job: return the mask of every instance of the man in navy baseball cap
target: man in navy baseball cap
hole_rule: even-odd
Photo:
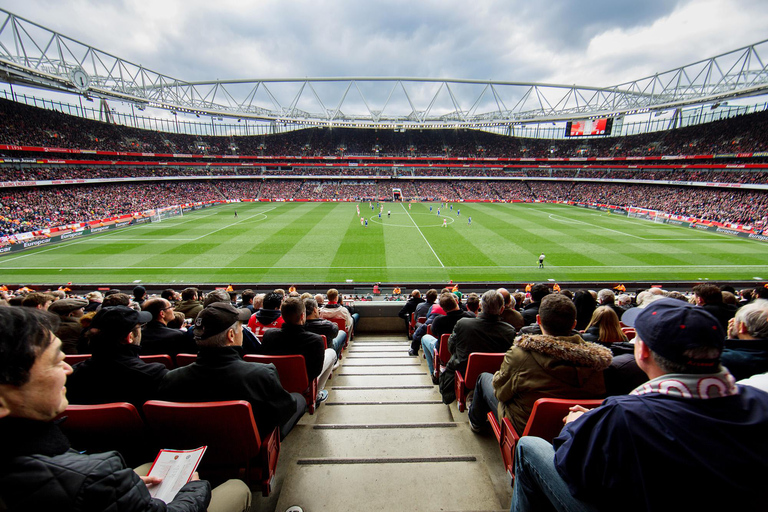
[[[552,444],[532,436],[522,437],[515,448],[515,481],[511,511],[548,510],[557,510],[640,511],[673,510],[765,510],[766,494],[763,480],[768,471],[768,444],[764,441],[768,427],[768,394],[748,386],[737,386],[733,377],[720,363],[725,334],[719,321],[705,310],[675,299],[658,299],[629,320],[636,330],[634,357],[650,380],[628,394],[609,397],[597,408],[589,410],[577,405],[572,407],[562,431]],[[718,482],[704,488],[704,482]]]

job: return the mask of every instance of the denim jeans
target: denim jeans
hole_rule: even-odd
[[[421,339],[421,344],[423,351],[424,355],[426,359],[429,370],[429,374],[432,375],[434,374],[434,355],[438,341],[433,335],[425,334]]]
[[[532,436],[524,436],[518,441],[515,454],[515,477],[511,508],[509,512],[595,512],[597,509],[573,497],[570,493],[566,482],[561,478],[554,465],[554,449],[551,443],[540,438]]]
[[[484,425],[487,419],[487,413],[492,411],[496,416],[499,402],[495,395],[493,387],[493,373],[484,372],[479,375],[475,386],[473,398],[468,411],[468,418],[473,425],[480,426]]]
[[[338,334],[331,342],[331,346],[328,348],[332,348],[336,351],[337,357],[340,357],[342,349],[346,341],[347,335],[344,330],[339,330]]]

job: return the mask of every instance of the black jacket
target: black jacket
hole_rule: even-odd
[[[315,319],[307,319],[304,326],[307,331],[309,331],[319,335],[325,335],[328,347],[331,347],[331,343],[338,335],[338,327],[335,323],[326,319],[319,318]]]
[[[207,481],[192,481],[183,486],[173,501],[167,504],[151,497],[146,486],[132,469],[126,468],[122,457],[115,451],[92,455],[81,454],[69,448],[68,441],[55,424],[16,418],[5,418],[0,421],[0,437],[4,440],[0,460],[0,501],[8,512],[54,510],[61,512],[87,511],[118,511],[122,512],[147,511],[205,511],[210,501],[211,489]]]
[[[142,330],[141,353],[146,355],[159,354],[168,354],[174,357],[179,353],[195,353],[197,349],[194,339],[188,336],[182,330],[170,328],[160,322],[153,320],[146,324]]]
[[[157,398],[157,390],[162,379],[168,371],[162,363],[147,363],[139,358],[140,347],[135,345],[119,345],[102,349],[95,348],[92,358],[75,365],[73,372],[67,379],[67,396],[71,404],[95,404],[117,402],[130,402],[140,411],[145,401]]]
[[[398,314],[398,316],[404,319],[408,319],[408,315],[414,313],[417,306],[421,303],[425,302],[424,298],[418,297],[410,297],[405,304]]]
[[[475,318],[474,314],[460,310],[449,311],[446,315],[439,316],[432,321],[432,335],[439,340],[442,334],[451,334],[457,322],[462,318]]]
[[[451,357],[447,363],[445,371],[441,373],[439,387],[445,404],[449,404],[456,400],[454,386],[456,371],[466,372],[466,368],[470,354],[474,352],[499,353],[506,353],[513,342],[516,334],[514,327],[507,323],[500,320],[499,315],[488,315],[481,312],[477,318],[463,318],[456,323],[448,342],[448,347],[451,353]]]
[[[307,373],[310,382],[322,372],[325,348],[321,336],[307,330],[301,325],[286,323],[279,329],[266,330],[262,342],[262,353],[268,355],[286,355],[299,354],[304,356]]]
[[[243,361],[238,347],[201,347],[198,352],[198,357],[194,363],[168,372],[163,379],[158,390],[158,399],[182,402],[195,402],[237,400],[245,400],[251,403],[255,420],[262,437],[270,433],[274,427],[283,425],[294,415],[297,409],[296,399],[282,387],[275,366]]]

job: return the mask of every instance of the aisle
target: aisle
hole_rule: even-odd
[[[407,356],[408,342],[404,336],[357,336],[346,352],[342,364],[328,385],[329,398],[313,416],[305,415],[298,427],[286,440],[279,464],[285,472],[280,482],[279,495],[274,510],[283,511],[294,505],[301,506],[305,512],[374,510],[378,512],[418,510],[491,511],[508,510],[511,492],[494,437],[489,431],[480,437],[469,430],[466,413],[459,413],[457,407],[442,404],[439,393],[429,377],[424,359]],[[264,503],[252,510],[265,510]]]

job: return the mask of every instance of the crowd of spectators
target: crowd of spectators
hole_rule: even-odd
[[[553,140],[509,137],[471,129],[439,130],[373,130],[338,128],[311,128],[270,135],[248,136],[197,136],[147,130],[88,120],[54,111],[32,107],[6,100],[0,100],[0,143],[78,149],[167,153],[183,153],[195,155],[223,154],[286,156],[346,156],[355,155],[417,157],[421,156],[488,157],[522,157],[533,158],[564,157],[678,155],[760,152],[768,149],[768,112],[761,112],[679,129],[622,137]]]

